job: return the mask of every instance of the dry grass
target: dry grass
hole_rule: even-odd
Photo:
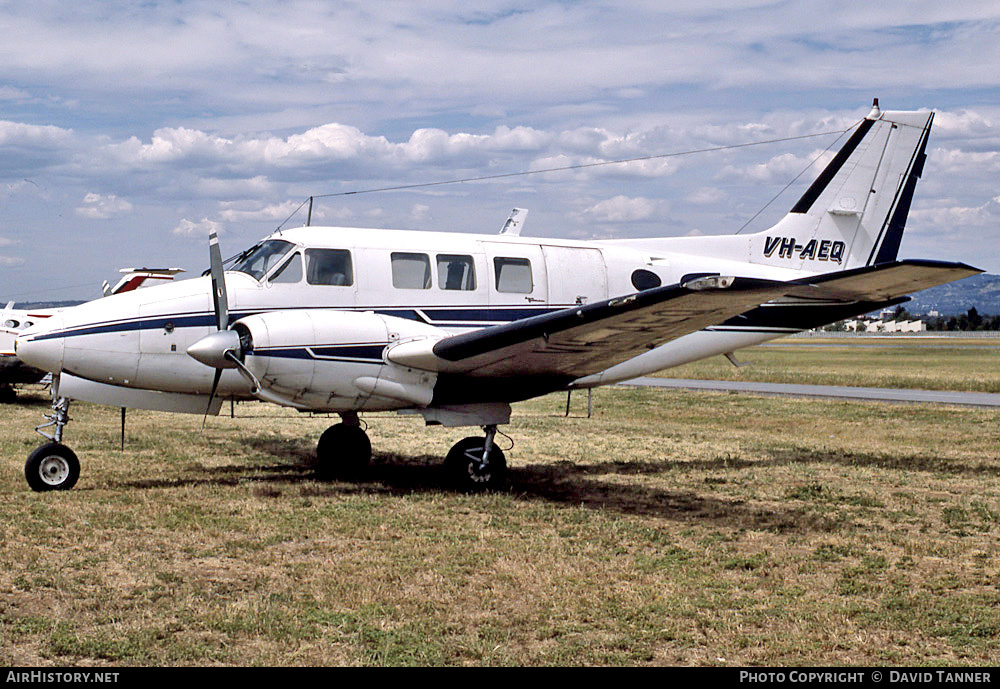
[[[583,399],[575,398],[572,418],[562,418],[565,397],[559,394],[517,406],[512,427],[510,490],[476,497],[441,490],[438,459],[465,430],[423,429],[418,420],[387,415],[368,416],[377,460],[366,477],[354,482],[319,483],[311,475],[312,446],[329,420],[304,417],[264,404],[239,405],[236,419],[212,418],[202,435],[199,418],[130,411],[126,452],[118,451],[118,411],[89,405],[74,405],[66,439],[82,458],[83,476],[74,491],[35,495],[23,483],[22,461],[39,440],[31,430],[46,405],[40,392],[3,410],[7,423],[0,480],[0,662],[10,665],[258,664],[521,665],[586,664],[850,665],[997,664],[1000,629],[997,537],[1000,532],[1000,426],[991,410],[752,397],[731,394],[608,388],[595,392],[595,418],[582,418]]]
[[[941,338],[833,340],[810,338],[801,340],[779,340],[775,344],[743,350],[737,354],[739,361],[751,365],[737,369],[721,356],[670,369],[659,374],[664,377],[826,385],[954,390],[1000,393],[1000,340],[968,340]]]

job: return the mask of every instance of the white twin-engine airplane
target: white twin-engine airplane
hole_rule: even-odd
[[[276,232],[241,254],[226,272],[216,237],[210,239],[211,275],[98,300],[63,311],[17,339],[17,353],[26,363],[53,372],[53,405],[45,444],[29,455],[24,471],[34,490],[69,489],[79,478],[79,461],[61,441],[70,398],[118,406],[217,414],[223,397],[254,398],[304,411],[338,412],[342,419],[319,438],[317,473],[324,477],[368,463],[372,445],[359,424],[359,412],[394,410],[422,415],[428,424],[483,427],[485,435],[463,439],[447,454],[446,467],[456,483],[466,489],[494,487],[503,480],[507,460],[494,442],[497,425],[510,422],[511,403],[555,391],[605,385],[734,350],[905,301],[909,293],[983,272],[962,263],[896,259],[915,185],[922,172],[933,113],[881,111],[875,106],[788,214],[769,230],[748,235],[590,241],[526,238],[513,232],[486,235],[308,226]]]

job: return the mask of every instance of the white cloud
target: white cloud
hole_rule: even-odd
[[[706,205],[719,203],[725,198],[725,194],[721,189],[713,187],[705,187],[696,190],[688,196],[688,200],[693,203],[699,205]]]
[[[199,222],[194,222],[184,218],[180,222],[172,231],[173,234],[201,239],[206,239],[213,230],[218,234],[223,234],[223,227],[221,223],[204,218]]]
[[[972,173],[976,174],[1000,172],[1000,150],[982,151],[966,151],[958,149],[945,149],[939,148],[932,151],[929,157],[930,164],[947,174],[967,174]]]
[[[18,257],[13,257],[0,255],[0,265],[7,266],[19,266],[25,264],[25,259]]]
[[[91,192],[84,195],[83,204],[75,209],[76,214],[86,219],[108,219],[114,216],[131,212],[133,207],[131,203],[112,194],[105,196]]]
[[[718,174],[717,179],[722,180],[744,179],[753,182],[765,183],[780,182],[789,182],[805,170],[804,177],[815,177],[829,162],[835,156],[835,151],[815,151],[807,156],[785,153],[773,157],[761,163],[757,163],[744,166],[727,166]],[[811,176],[808,170],[812,170]]]
[[[954,234],[959,228],[968,227],[988,227],[995,228],[1000,227],[1000,196],[996,196],[983,204],[971,207],[956,205],[940,206],[911,210],[908,218],[918,232],[931,231],[941,234]]]
[[[223,204],[226,208],[219,213],[219,217],[228,222],[282,221],[297,211],[305,214],[306,210],[301,201],[287,201],[281,203],[277,203],[263,206],[247,207],[247,204]],[[313,218],[324,218],[324,210],[317,206],[313,212]],[[305,222],[304,214],[301,222]]]
[[[18,122],[0,120],[0,146],[15,146],[21,148],[61,148],[66,146],[71,140],[73,136],[72,130],[48,125],[36,125]]]
[[[583,213],[591,216],[601,222],[612,222],[616,223],[643,220],[649,219],[665,211],[668,205],[664,202],[641,197],[631,198],[623,195],[619,195],[612,198],[601,201],[585,209]]]
[[[27,91],[9,86],[0,86],[0,101],[20,101],[29,99],[30,95]]]

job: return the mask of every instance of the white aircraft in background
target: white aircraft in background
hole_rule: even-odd
[[[222,397],[259,399],[302,411],[338,412],[343,419],[319,438],[317,472],[322,478],[369,462],[372,445],[359,424],[359,412],[394,410],[422,415],[427,424],[483,427],[485,435],[462,439],[447,455],[446,468],[464,489],[494,487],[503,480],[507,460],[494,442],[497,425],[509,422],[512,402],[556,391],[605,385],[745,347],[905,301],[909,293],[982,272],[965,264],[896,258],[916,182],[921,175],[933,113],[880,111],[876,105],[788,214],[769,230],[747,235],[581,241],[521,237],[516,231],[487,235],[309,226],[276,232],[238,256],[225,272],[216,235],[210,237],[211,275],[105,299],[64,310],[17,338],[17,354],[30,364],[53,373],[53,436],[29,456],[24,471],[34,490],[69,489],[81,471],[75,454],[61,442],[70,399],[128,407],[217,414]]]
[[[16,398],[16,393],[12,386],[16,384],[33,383],[41,381],[49,373],[27,365],[15,355],[14,346],[16,337],[23,331],[58,312],[62,308],[28,309],[15,309],[13,300],[0,311],[0,403],[13,402]],[[124,274],[113,289],[106,280],[101,287],[104,297],[150,286],[156,283],[173,280],[175,275],[184,271],[178,268],[161,269],[139,268],[126,268],[119,271]]]

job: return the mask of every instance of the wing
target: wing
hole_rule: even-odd
[[[789,282],[784,299],[834,300],[844,302],[868,302],[889,301],[911,293],[985,272],[962,263],[956,263],[926,260],[905,260],[814,276]]]
[[[402,343],[388,350],[387,359],[414,368],[479,377],[501,377],[538,375],[576,378],[597,373],[672,340],[724,321],[766,303],[776,307],[816,302],[841,306],[857,302],[865,310],[872,303],[892,300],[912,292],[983,272],[965,264],[912,260],[819,275],[787,282],[735,277],[704,277],[682,284],[667,286],[437,340],[421,340]]]
[[[714,276],[699,278],[680,285],[671,285],[517,321],[435,341],[426,340],[404,343],[390,349],[387,356],[391,361],[416,368],[446,372],[461,372],[476,376],[547,375],[578,377],[599,371],[674,339],[727,319],[782,294],[784,283],[757,279]]]

